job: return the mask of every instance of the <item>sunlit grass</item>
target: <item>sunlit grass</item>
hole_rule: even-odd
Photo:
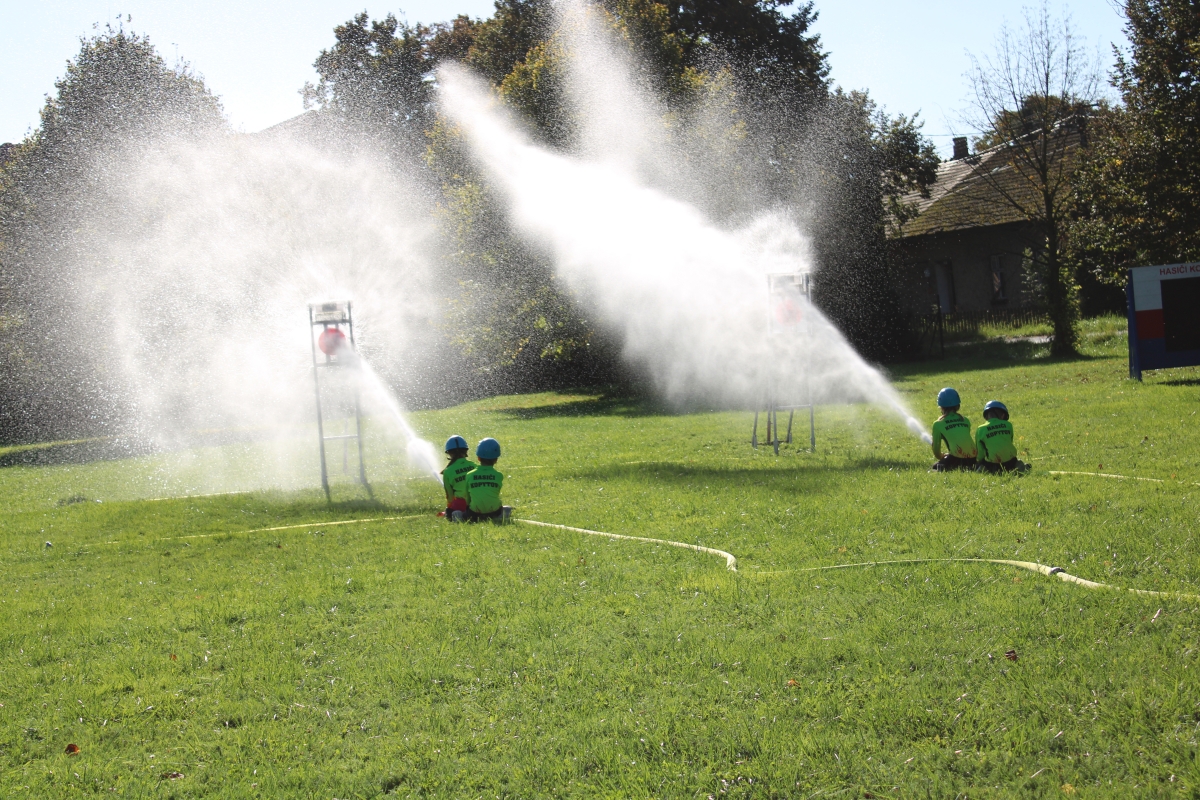
[[[637,401],[587,393],[500,398],[413,417],[427,437],[500,438],[506,498],[525,518],[722,548],[739,557],[738,574],[703,553],[524,526],[451,526],[434,519],[440,488],[406,470],[398,453],[374,435],[367,462],[376,500],[338,474],[332,507],[319,491],[309,437],[287,444],[295,486],[247,494],[144,502],[165,488],[228,490],[250,480],[276,445],[248,443],[183,455],[0,470],[5,515],[0,516],[0,790],[15,796],[63,796],[75,791],[138,797],[611,796],[931,796],[980,795],[1185,796],[1200,788],[1197,760],[1197,602],[1092,591],[1010,568],[968,564],[915,564],[813,573],[798,568],[875,560],[969,557],[1031,559],[1117,586],[1200,593],[1196,547],[1200,370],[1149,373],[1144,384],[1130,382],[1116,337],[1071,362],[1001,353],[898,368],[895,383],[920,418],[932,422],[937,389],[958,387],[968,418],[993,397],[1010,405],[1023,457],[1036,466],[1028,477],[927,473],[931,452],[886,414],[863,406],[817,410],[817,452],[751,450],[749,412],[668,415]],[[1152,477],[1161,483],[1049,474],[1051,470]],[[417,516],[351,525],[297,524]]]
[[[1048,319],[1037,322],[1017,324],[996,322],[981,324],[976,330],[961,332],[947,332],[945,339],[947,343],[964,344],[968,343],[979,344],[1002,342],[1010,343],[1014,340],[1050,336],[1054,330]],[[1127,331],[1127,320],[1124,315],[1107,314],[1080,320],[1077,331],[1083,350],[1107,343],[1119,338],[1123,341]]]

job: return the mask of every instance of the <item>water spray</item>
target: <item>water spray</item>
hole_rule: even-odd
[[[399,427],[406,439],[406,448],[409,461],[421,469],[425,475],[440,483],[441,479],[441,466],[436,448],[431,442],[421,437],[408,421],[399,403],[384,382],[365,360],[360,358],[360,375],[363,385],[375,400],[386,409],[392,421]]]
[[[789,369],[775,370],[762,300],[763,278],[772,273],[810,273],[812,266],[805,237],[784,213],[764,213],[737,230],[713,223],[693,204],[646,184],[638,172],[609,157],[595,161],[572,157],[532,143],[480,83],[459,68],[443,68],[439,73],[440,105],[459,126],[476,159],[508,202],[516,227],[549,250],[564,281],[595,305],[599,317],[621,334],[625,358],[645,368],[661,394],[671,401],[746,408],[763,402],[763,389],[770,374],[772,396],[778,403],[808,407],[820,403],[870,402],[895,414],[916,436],[928,437],[886,378],[862,359],[836,327],[814,306],[808,305],[803,337],[793,337],[803,357],[792,359]],[[608,109],[617,116],[630,113],[628,109]],[[623,80],[618,70],[610,80]]]
[[[321,332],[312,337],[313,372],[320,451],[321,482],[328,501],[331,497],[327,463],[327,441],[341,441],[343,445],[343,472],[346,468],[349,442],[355,440],[358,456],[358,481],[373,498],[373,491],[366,477],[362,431],[361,391],[365,388],[373,401],[383,407],[405,437],[409,461],[434,480],[440,480],[436,450],[430,442],[420,437],[408,421],[399,404],[384,382],[357,351],[354,335],[354,323],[351,301],[332,301],[309,305],[310,324],[314,332],[319,328]],[[344,410],[353,409],[354,433],[325,435],[327,401],[323,403],[323,385],[326,394],[340,392]],[[332,378],[330,370],[353,371],[339,385]]]

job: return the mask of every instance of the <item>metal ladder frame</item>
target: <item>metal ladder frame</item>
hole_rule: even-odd
[[[321,483],[328,502],[332,500],[327,465],[326,442],[336,440],[347,442],[350,438],[357,441],[359,474],[358,482],[365,487],[369,495],[373,497],[373,492],[366,475],[363,449],[360,390],[357,380],[354,385],[354,405],[355,433],[326,436],[321,395],[321,370],[335,368],[358,369],[353,321],[352,302],[346,301],[309,304],[310,338],[319,442]],[[332,327],[339,328],[343,325],[347,326],[351,352],[340,360],[324,352],[324,361],[319,361],[317,346],[318,335],[312,329],[319,327],[323,330]]]
[[[807,409],[809,413],[810,433],[810,452],[815,453],[815,405],[812,392],[811,376],[805,374],[805,383],[808,390],[808,402],[799,404],[781,404],[777,402],[773,362],[768,362],[764,389],[761,401],[755,409],[751,443],[753,448],[757,449],[759,445],[758,432],[759,416],[765,408],[766,424],[766,441],[772,445],[775,455],[778,455],[781,442],[791,444],[793,440],[793,426],[795,411]],[[802,286],[801,293],[811,307],[811,282],[809,273],[768,274],[768,296],[771,295],[776,279],[787,276]],[[786,439],[780,440],[778,416],[778,411],[788,411]],[[783,334],[768,318],[768,341],[778,340]],[[803,320],[807,331],[808,328],[807,314]]]

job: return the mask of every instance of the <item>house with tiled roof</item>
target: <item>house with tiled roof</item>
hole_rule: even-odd
[[[913,193],[902,200],[915,212],[901,225],[888,232],[893,246],[893,260],[904,272],[900,281],[908,307],[921,316],[934,310],[973,319],[1036,312],[1042,307],[1040,291],[1028,268],[1029,255],[1045,248],[1044,236],[1039,226],[1029,221],[1044,202],[1041,184],[1055,185],[1057,202],[1065,202],[1070,193],[1069,178],[1087,146],[1086,118],[1076,118],[1062,137],[1048,137],[1045,158],[1031,150],[1001,146],[971,154],[965,136],[954,139],[954,157],[941,165],[928,197]],[[1077,273],[1083,314],[1122,313],[1126,302],[1122,288],[1099,283],[1092,270],[1085,268]]]
[[[969,153],[965,137],[954,139],[954,157],[941,165],[928,197],[913,194],[904,199],[916,213],[889,235],[901,255],[900,261],[910,272],[907,299],[914,309],[923,312],[938,307],[944,314],[1027,309],[1037,304],[1036,292],[1021,267],[1027,253],[1043,245],[1038,227],[1029,221],[1020,208],[1036,202],[1037,186],[1019,166],[1014,166],[1011,150],[1001,147],[974,154]],[[1065,144],[1064,161],[1077,157],[1080,141],[1077,135]]]

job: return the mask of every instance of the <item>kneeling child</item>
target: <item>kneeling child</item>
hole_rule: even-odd
[[[466,440],[461,436],[453,435],[446,441],[445,450],[449,462],[442,472],[443,483],[447,504],[444,515],[447,520],[453,522],[461,521],[468,512],[467,493],[467,477],[478,466],[467,458],[468,448]]]
[[[986,422],[976,430],[976,444],[978,455],[978,468],[988,472],[1017,471],[1023,473],[1029,471],[1029,465],[1018,460],[1014,439],[1013,427],[1009,421],[1009,413],[1007,408],[1002,402],[993,400],[984,405],[983,416]]]
[[[936,398],[941,415],[932,427],[932,449],[937,460],[931,469],[935,471],[946,471],[974,469],[977,461],[976,445],[972,439],[970,421],[958,413],[961,403],[959,395],[955,389],[947,387],[941,390]],[[941,448],[944,440],[948,452],[944,455]]]
[[[483,520],[503,522],[506,516],[500,497],[504,475],[493,467],[502,453],[498,441],[489,437],[480,441],[476,449],[476,455],[481,465],[468,474],[466,483],[468,498],[468,510],[465,521],[473,523]]]

